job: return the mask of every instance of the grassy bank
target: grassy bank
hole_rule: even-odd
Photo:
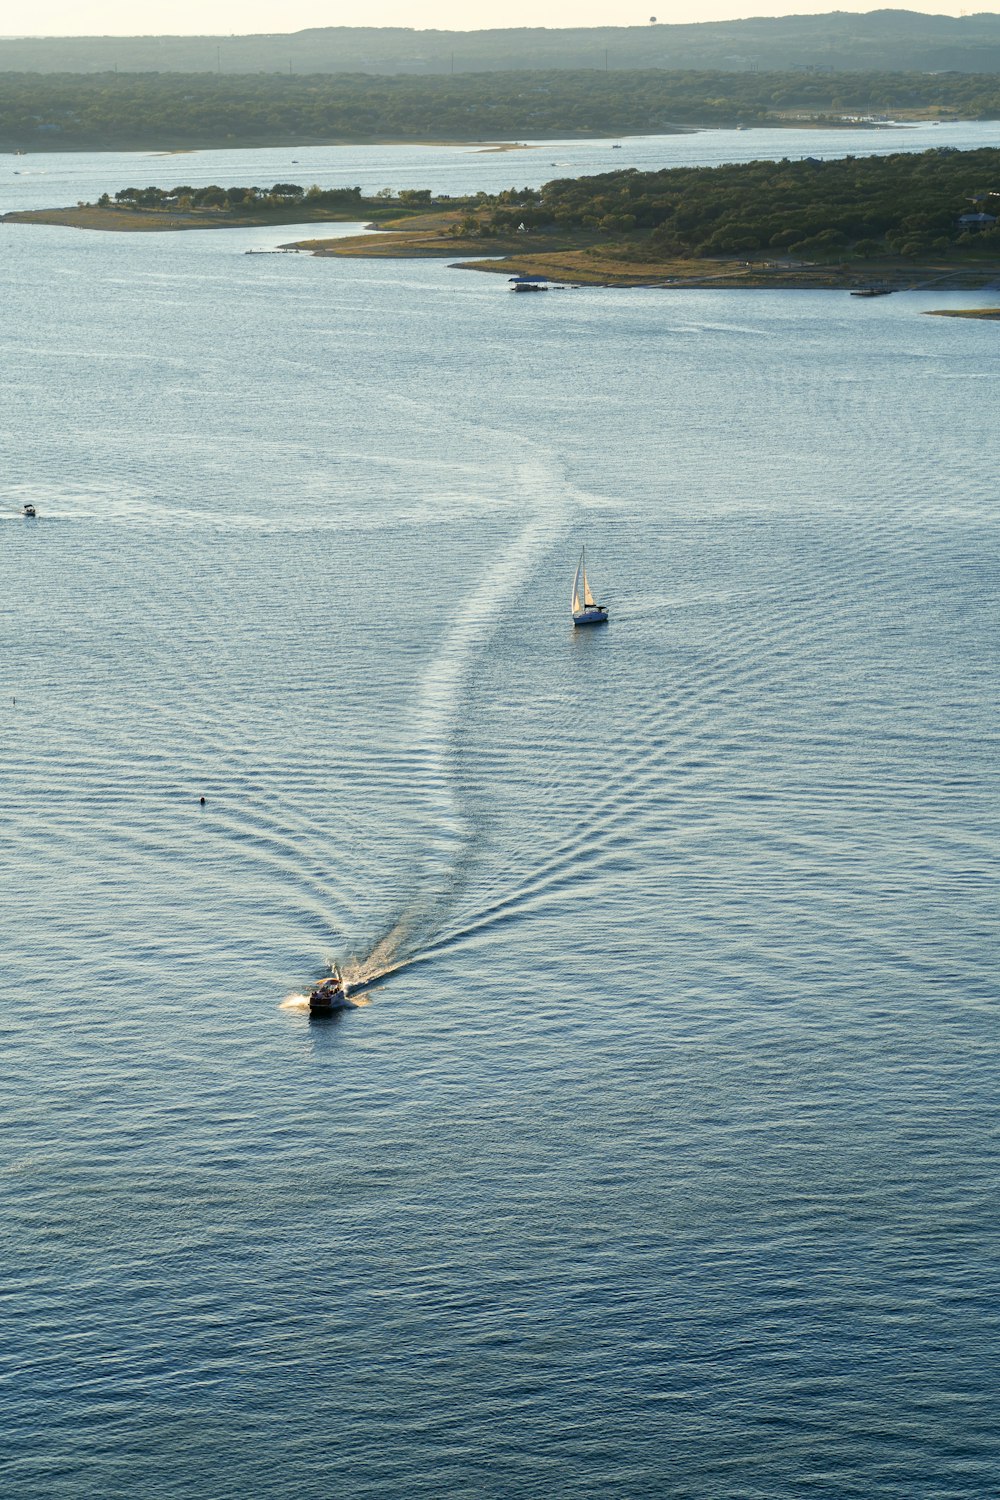
[[[995,281],[999,270],[995,259],[979,264],[943,256],[917,260],[904,256],[826,261],[785,256],[746,258],[731,255],[693,256],[658,254],[646,236],[621,236],[613,243],[597,228],[534,229],[529,238],[517,232],[483,237],[468,234],[468,204],[402,209],[398,200],[365,199],[344,210],[312,208],[300,201],[286,209],[239,212],[218,209],[164,210],[91,205],[5,214],[5,222],[37,223],[108,232],[169,232],[210,229],[279,227],[283,224],[368,221],[381,232],[346,237],[296,240],[287,246],[319,257],[448,259],[458,268],[502,275],[529,274],[573,284],[612,287],[674,287],[858,289],[875,284],[895,291],[920,288],[979,289]],[[990,310],[945,315],[992,317]]]
[[[987,320],[1000,320],[1000,307],[980,309],[948,309],[928,310],[928,315],[943,317],[954,317]]]
[[[75,207],[12,211],[0,217],[0,222],[44,224],[107,232],[154,232],[280,226],[284,224],[374,221],[385,219],[399,220],[404,212],[397,201],[388,206],[385,200],[360,200],[342,209],[312,207],[300,200],[290,207],[277,209],[253,208],[243,211],[210,208],[160,209],[82,204]]]
[[[446,258],[458,268],[509,276],[515,274],[534,275],[577,285],[670,287],[860,289],[875,285],[895,291],[935,287],[939,289],[979,289],[997,279],[997,262],[980,265],[942,256],[918,260],[903,256],[825,261],[783,256],[748,259],[733,256],[697,257],[656,254],[649,244],[638,239],[623,248],[621,241],[610,246],[596,228],[531,233],[529,246],[524,235],[495,236],[486,241],[460,232],[466,217],[461,210],[455,209],[379,226],[383,232],[325,240],[298,240],[293,247],[320,256],[356,258]]]

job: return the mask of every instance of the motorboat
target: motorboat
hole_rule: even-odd
[[[574,627],[608,624],[608,612],[606,607],[596,604],[591,592],[587,576],[584,547],[581,554],[574,581],[571,609]]]
[[[348,999],[343,978],[339,970],[334,968],[332,974],[311,990],[308,997],[310,1014],[327,1015],[342,1010],[354,1008],[352,1002]]]
[[[25,503],[22,510],[22,515],[26,518],[36,518],[36,511],[35,506],[29,503]]]

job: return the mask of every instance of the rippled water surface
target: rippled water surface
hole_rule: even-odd
[[[3,234],[3,478],[0,526],[4,1225],[3,1492],[21,1497],[198,1496],[989,1496],[1000,1489],[997,1429],[997,619],[996,326],[920,316],[923,309],[986,298],[922,293],[864,303],[839,294],[579,290],[510,298],[502,280],[427,263],[244,257],[267,232],[108,237],[9,225]],[[358,1009],[322,1025],[284,1004],[338,958],[386,976]],[[567,609],[581,543],[611,627],[573,633]],[[125,185],[117,164],[79,157],[88,192]]]

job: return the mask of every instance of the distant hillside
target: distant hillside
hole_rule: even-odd
[[[875,116],[1000,119],[1000,74],[822,74],[610,72],[584,72],[460,74],[425,77],[346,75],[25,74],[0,74],[0,151],[170,149],[388,140],[485,140],[660,133],[696,127],[846,122]]]
[[[212,37],[92,37],[0,40],[0,72],[153,72],[438,74],[470,71],[690,69],[783,71],[814,68],[841,71],[925,71],[1000,72],[1000,15],[934,16],[907,11],[881,10],[862,15],[842,13],[692,24],[574,29],[503,29],[465,32],[421,31],[397,28],[320,28],[289,34]]]

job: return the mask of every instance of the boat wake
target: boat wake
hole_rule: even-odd
[[[464,796],[457,762],[461,710],[471,673],[546,556],[564,537],[573,507],[582,500],[544,456],[529,450],[515,468],[513,492],[537,499],[527,514],[522,513],[513,541],[497,539],[492,559],[453,611],[436,650],[419,677],[413,701],[410,790],[418,804],[422,801],[420,842],[412,860],[411,893],[403,908],[361,955],[338,956],[337,964],[352,998],[395,973],[428,959],[444,947],[482,831],[468,799]],[[298,1009],[300,997],[290,996],[284,1007]]]
[[[391,929],[376,941],[368,954],[364,958],[351,957],[339,965],[348,993],[370,986],[408,966],[416,958],[417,950],[413,942],[413,925],[411,917],[404,917],[394,923]]]

